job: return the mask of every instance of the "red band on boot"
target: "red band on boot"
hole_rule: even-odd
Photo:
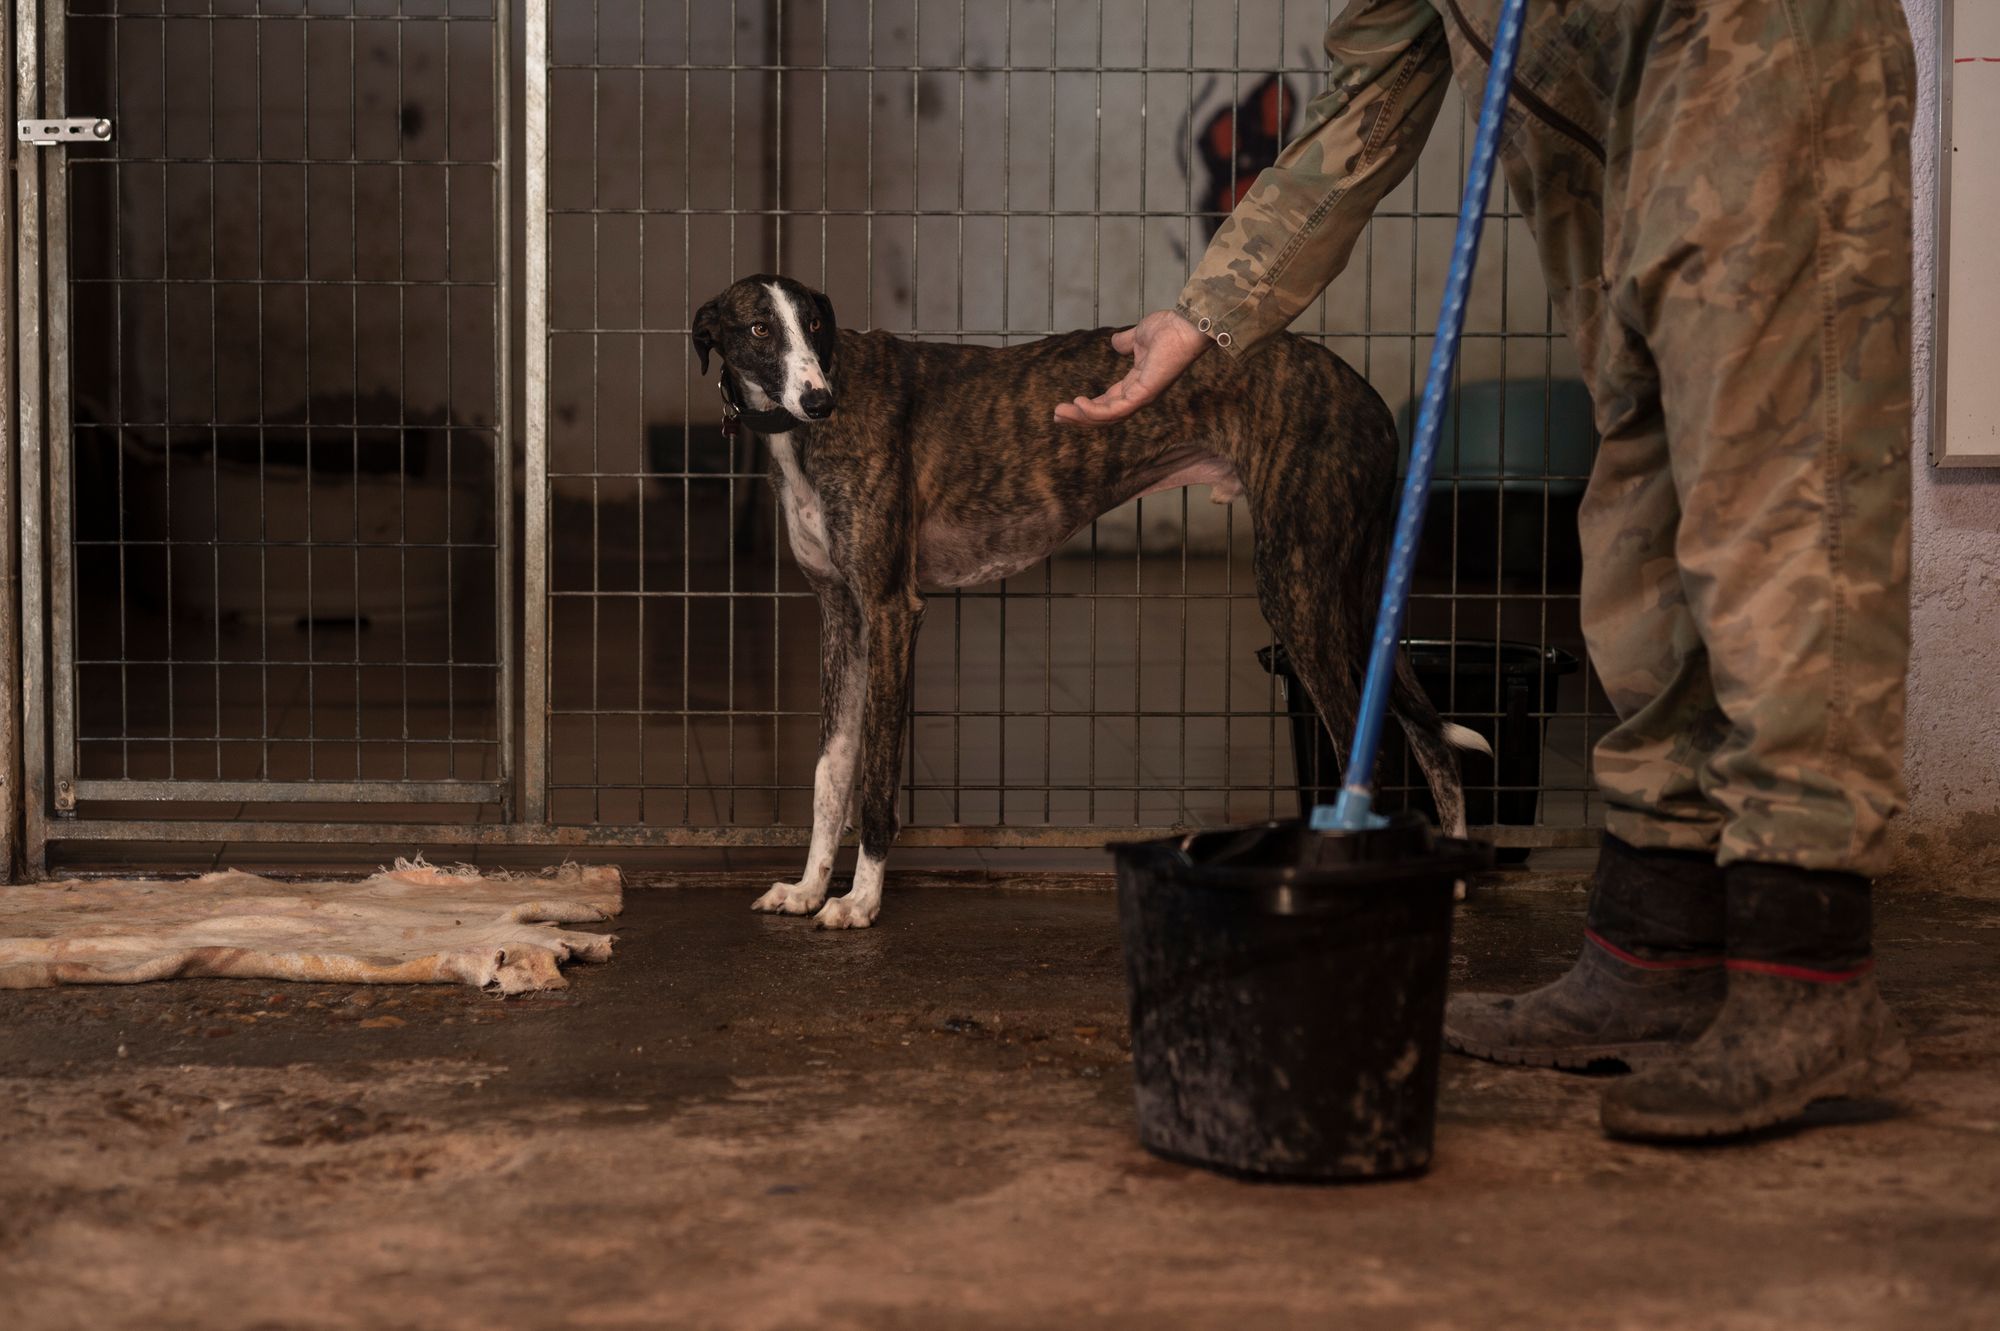
[[[1587,940],[1623,963],[1640,969],[1666,971],[1712,968],[1723,963],[1720,957],[1697,957],[1655,960],[1640,957],[1624,950],[1609,942],[1593,930],[1586,928],[1585,935]]]
[[[1871,972],[1874,967],[1874,959],[1870,958],[1857,967],[1838,971],[1821,970],[1779,963],[1742,959],[1730,959],[1725,963],[1728,970],[1748,972],[1813,983],[1840,983],[1857,979]]]

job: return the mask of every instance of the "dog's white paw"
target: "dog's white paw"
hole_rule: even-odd
[[[1467,895],[1467,885],[1465,880],[1456,880],[1454,887],[1453,899],[1456,901],[1462,901],[1466,899]]]
[[[879,912],[879,902],[869,902],[857,903],[851,895],[829,899],[815,917],[815,927],[823,929],[861,929],[870,927]]]
[[[802,884],[778,882],[752,904],[752,911],[790,915],[808,915],[819,909],[825,898],[825,888],[814,890]]]

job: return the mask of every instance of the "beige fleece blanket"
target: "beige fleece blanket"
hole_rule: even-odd
[[[470,868],[443,869],[405,860],[363,881],[277,882],[232,870],[188,880],[83,880],[0,888],[0,989],[213,976],[347,983],[465,983],[507,994],[564,987],[561,962],[609,960],[613,937],[554,926],[607,920],[622,909],[622,880],[614,867],[566,865],[538,876],[482,875]]]

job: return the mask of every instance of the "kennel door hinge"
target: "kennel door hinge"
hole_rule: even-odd
[[[17,121],[17,138],[24,144],[34,146],[53,146],[66,143],[107,142],[113,137],[113,121],[107,118],[86,116],[54,119],[44,118],[25,118]]]

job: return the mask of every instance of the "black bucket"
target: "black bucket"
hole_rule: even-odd
[[[1441,838],[1422,819],[1406,813],[1379,832],[1318,834],[1299,822],[1280,822],[1114,846],[1122,940],[1128,975],[1138,1130],[1145,1147],[1171,1159],[1239,1175],[1308,1182],[1383,1177],[1422,1171],[1431,1158],[1455,882],[1492,862],[1490,846]]]

